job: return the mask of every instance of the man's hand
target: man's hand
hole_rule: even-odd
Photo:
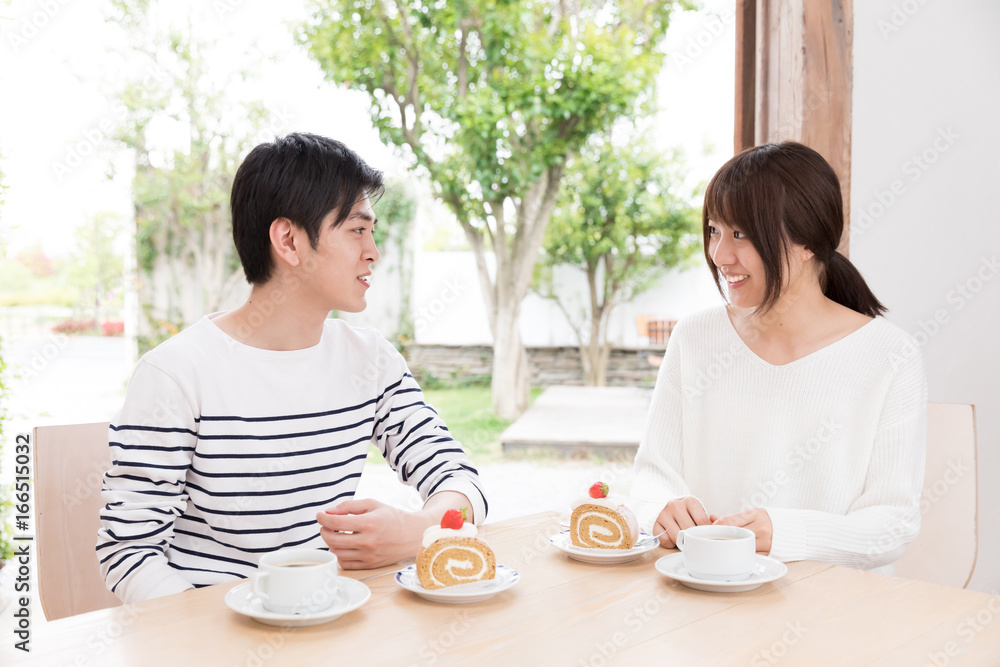
[[[469,522],[473,519],[470,504],[463,494],[447,491],[435,494],[428,500],[423,509],[417,512],[407,512],[372,499],[348,500],[317,514],[321,536],[328,546],[338,557],[340,566],[345,569],[371,569],[395,563],[417,555],[425,528],[439,523],[445,511],[450,508],[470,507]]]
[[[675,548],[677,535],[681,530],[698,525],[709,525],[718,517],[708,515],[700,500],[692,496],[671,500],[660,513],[655,523],[653,531],[656,535],[666,530],[667,532],[659,537],[660,545],[667,548]]]
[[[756,551],[761,554],[768,555],[771,549],[773,526],[769,515],[764,508],[754,508],[738,513],[724,516],[715,521],[714,525],[726,525],[743,527],[753,531],[756,536]]]
[[[321,527],[320,535],[329,547],[338,557],[340,566],[346,569],[369,569],[391,564],[416,555],[424,529],[430,525],[430,518],[423,517],[418,513],[407,512],[371,499],[345,501],[316,515]]]

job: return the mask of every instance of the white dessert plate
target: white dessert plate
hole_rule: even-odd
[[[396,583],[405,589],[410,591],[427,600],[446,603],[469,603],[485,600],[515,585],[519,580],[519,574],[516,570],[500,564],[496,564],[496,579],[479,581],[433,590],[425,588],[421,585],[414,564],[407,567],[397,572],[395,578]]]
[[[251,581],[245,582],[229,590],[225,596],[225,602],[228,607],[236,612],[250,617],[264,624],[277,626],[298,627],[322,624],[333,620],[364,605],[371,596],[371,591],[365,584],[346,577],[338,577],[339,588],[332,606],[320,612],[296,614],[282,614],[269,611],[264,608],[262,600],[251,589]]]
[[[685,566],[683,553],[673,553],[656,560],[655,569],[662,574],[683,584],[693,589],[710,592],[741,592],[753,590],[764,584],[777,580],[787,574],[787,566],[778,560],[758,554],[754,557],[756,561],[754,571],[750,578],[742,581],[730,582],[718,582],[699,579],[690,575]]]
[[[566,553],[571,558],[582,562],[596,564],[617,564],[629,562],[638,558],[642,555],[659,547],[659,540],[654,540],[652,535],[645,533],[639,533],[639,546],[627,550],[617,549],[584,548],[572,545],[569,530],[553,534],[550,538],[550,543],[558,549]]]

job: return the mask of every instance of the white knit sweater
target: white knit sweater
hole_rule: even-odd
[[[636,458],[632,502],[642,527],[647,530],[670,499],[691,495],[700,499],[709,513],[723,515],[755,507],[765,507],[773,523],[772,557],[785,561],[808,559],[867,569],[885,566],[897,560],[920,529],[919,505],[924,473],[926,438],[926,381],[920,353],[903,331],[879,317],[842,339],[789,364],[775,366],[757,357],[736,334],[723,305],[686,318],[674,329],[654,391],[644,438]]]

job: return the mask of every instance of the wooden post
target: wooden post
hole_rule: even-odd
[[[840,243],[840,252],[848,255],[852,84],[853,0],[737,0],[737,83],[736,148],[777,141],[794,140],[812,147],[825,157],[840,177],[844,201],[845,231]],[[755,53],[753,78],[745,74],[747,54]],[[747,142],[748,107],[752,107],[753,144]],[[755,97],[752,103],[746,100],[751,80]],[[746,9],[753,3],[756,9]]]
[[[736,0],[735,28],[736,34],[736,76],[734,153],[738,153],[744,149],[755,145],[755,107],[756,35],[756,8],[757,0]]]

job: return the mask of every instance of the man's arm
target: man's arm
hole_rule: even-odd
[[[460,444],[454,440],[441,418],[424,401],[422,392],[397,351],[384,338],[380,343],[379,366],[379,394],[376,405],[375,442],[401,481],[415,487],[425,501],[423,508],[415,512],[406,512],[372,500],[346,501],[317,515],[323,539],[338,555],[345,568],[369,568],[393,563],[417,554],[424,529],[439,522],[446,509],[467,507],[469,522],[482,523],[489,508],[478,475]]]
[[[190,467],[195,447],[197,426],[188,401],[174,380],[157,368],[141,361],[130,382],[123,408],[109,428],[109,443],[113,467],[105,474],[102,492],[101,528],[98,533],[97,557],[108,588],[125,602],[136,602],[179,592],[192,588],[191,584],[169,565],[165,553],[173,537],[173,522],[186,506],[185,475]]]

